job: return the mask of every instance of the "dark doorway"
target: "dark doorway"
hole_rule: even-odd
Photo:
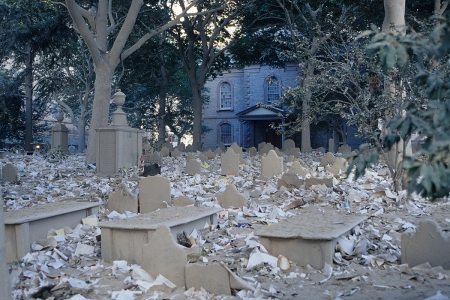
[[[268,122],[266,129],[265,137],[265,141],[266,143],[270,143],[275,147],[282,149],[282,136],[277,134],[275,130],[269,127],[270,123]],[[277,122],[274,124],[278,123],[280,122]]]

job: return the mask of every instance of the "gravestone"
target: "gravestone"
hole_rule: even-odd
[[[220,149],[222,148],[215,148],[217,149],[213,152],[217,155],[220,155],[224,152]]]
[[[262,142],[260,143],[259,143],[257,147],[258,148],[258,152],[261,156],[262,155],[261,151],[262,149],[266,144],[266,142]]]
[[[163,161],[161,156],[159,152],[154,152],[150,154],[149,157],[148,163],[151,164],[157,164],[161,166],[163,165]]]
[[[165,147],[170,151],[168,152],[173,151],[174,148],[172,143],[168,141],[167,141],[163,143],[161,147],[163,147],[161,148]]]
[[[325,151],[326,151],[324,147],[320,147],[314,150],[317,152],[325,153]]]
[[[336,158],[332,166],[326,166],[325,169],[331,173],[337,175],[341,172],[339,171],[346,171],[348,167],[348,164],[345,158],[339,157],[337,158]]]
[[[279,175],[283,173],[283,158],[278,156],[274,150],[270,150],[266,156],[261,158],[261,175],[270,178],[274,176]]]
[[[289,172],[284,174],[283,174],[282,178],[278,180],[277,184],[279,189],[282,185],[283,186],[290,189],[291,188],[295,188],[299,189],[303,184],[303,180],[299,178],[298,177],[296,173]]]
[[[240,208],[245,207],[247,206],[247,202],[245,196],[244,196],[238,192],[235,186],[229,183],[226,187],[225,191],[216,195],[219,205],[223,208]]]
[[[200,288],[203,288],[210,293],[216,295],[231,295],[230,280],[230,276],[227,270],[221,265],[217,263],[207,265],[193,264],[187,264],[185,268],[186,284],[186,289],[195,288],[195,290],[200,290]]]
[[[16,183],[18,180],[18,176],[17,169],[13,164],[9,163],[8,163],[4,166],[3,166],[1,175],[2,177],[2,181],[5,182]]]
[[[185,151],[186,152],[193,152],[194,150],[192,144],[190,144],[186,146]]]
[[[179,196],[174,198],[173,201],[173,206],[188,206],[193,205],[195,204],[195,200],[191,199],[188,197],[181,195]]]
[[[160,176],[151,176],[144,178],[139,181],[139,193],[140,209],[140,213],[145,213],[155,211],[158,209],[167,208],[167,206],[171,204],[170,185],[170,181],[167,179]]]
[[[63,113],[59,113],[57,117],[57,122],[58,122],[51,130],[52,138],[51,151],[59,151],[63,154],[67,155],[70,154],[68,147],[68,136],[69,130],[62,122],[64,118],[62,114]]]
[[[223,142],[220,142],[217,147],[218,150],[219,148],[222,152],[221,153],[226,151],[226,149]]]
[[[295,148],[290,148],[287,152],[286,154],[289,155],[291,155],[295,157],[295,158],[299,158],[301,153],[300,148],[297,148],[293,147]]]
[[[283,157],[283,155],[277,147],[274,147],[274,150],[276,154],[280,157]]]
[[[145,157],[144,159],[144,163],[152,163],[151,160],[151,156],[153,152],[153,149],[148,141],[145,141],[143,145],[143,149]]]
[[[210,159],[214,159],[215,157],[215,153],[211,151],[213,150],[209,149],[208,150],[206,153],[207,158]]]
[[[238,176],[239,174],[239,164],[240,162],[239,155],[235,153],[233,149],[229,148],[225,154],[221,154],[221,174],[224,175],[229,175],[234,174],[232,175]]]
[[[236,142],[233,142],[231,146],[229,148],[233,149],[233,151],[241,157],[242,157],[242,148],[238,146]]]
[[[102,128],[95,129],[95,133],[91,133],[97,135],[96,144],[96,170],[99,175],[113,175],[118,173],[120,169],[127,168],[140,165],[140,161],[142,154],[142,135],[143,131],[129,127],[127,124],[127,118],[126,113],[121,109],[125,101],[125,94],[118,90],[113,97],[113,102],[117,105],[117,109],[111,114],[112,120],[110,126]]]
[[[134,213],[138,213],[138,196],[129,191],[125,186],[119,186],[116,191],[110,194],[108,198],[107,205],[108,210],[112,211],[116,211],[119,213],[124,213],[127,211]]]
[[[286,139],[284,143],[284,151],[286,154],[288,150],[292,148],[295,148],[295,142],[291,139]]]
[[[153,164],[146,164],[144,165],[144,169],[142,175],[144,177],[150,176],[154,176],[160,174],[161,174],[161,167],[159,164],[155,163]]]
[[[10,280],[6,280],[9,276],[9,272],[7,263],[6,244],[6,236],[4,222],[3,208],[0,211],[0,278],[4,278],[0,282],[0,293],[5,300],[11,299]],[[0,203],[3,203],[2,196],[0,192]]]
[[[200,160],[200,161],[204,163],[207,162],[208,158],[205,154],[201,153],[198,155],[198,157]]]
[[[307,177],[306,176],[309,172],[301,166],[300,162],[296,161],[294,161],[291,166],[288,172],[294,173],[303,178]]]
[[[186,174],[191,175],[199,174],[200,173],[202,169],[201,164],[197,159],[192,159],[188,161],[186,165]]]
[[[178,144],[176,148],[181,152],[185,152],[186,148],[185,144],[182,142]]]
[[[401,260],[402,264],[406,263],[411,267],[428,262],[432,267],[442,266],[445,270],[450,270],[450,260],[449,256],[450,250],[450,241],[448,235],[444,235],[442,230],[435,221],[428,219],[421,222],[417,230],[414,234],[403,233],[401,237],[401,247],[402,253]]]
[[[255,157],[257,155],[257,151],[255,147],[251,147],[250,149],[249,147],[249,151],[250,157]]]
[[[336,159],[333,153],[331,152],[327,152],[325,156],[321,159],[320,165],[323,166],[333,165]]]
[[[168,148],[164,146],[163,148],[162,146],[160,153],[161,157],[168,157],[170,152],[169,148]]]
[[[176,148],[171,152],[171,156],[175,158],[179,157],[181,154],[181,152]]]
[[[286,163],[292,162],[296,161],[295,157],[293,155],[289,155],[286,160]]]
[[[305,188],[307,188],[307,189],[314,185],[319,185],[323,184],[328,187],[333,187],[333,178],[306,178],[305,181]]]
[[[186,162],[188,162],[193,159],[195,159],[194,155],[191,153],[189,153],[185,158]]]
[[[339,147],[338,152],[343,154],[347,154],[351,152],[352,151],[350,146],[346,145],[343,145]]]
[[[262,156],[269,153],[269,151],[274,150],[274,146],[270,143],[266,143],[261,149],[259,152],[261,156]]]
[[[328,143],[329,147],[329,152],[333,153],[335,152],[334,147],[334,139],[332,138],[330,138]]]

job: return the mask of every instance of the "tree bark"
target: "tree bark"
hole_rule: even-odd
[[[384,20],[382,26],[382,32],[392,32],[397,33],[405,31],[405,0],[384,0],[385,15]]]
[[[25,90],[25,96],[26,110],[25,108],[26,115],[25,138],[25,146],[24,144],[25,151],[33,151],[33,144],[32,146],[33,138],[33,134],[32,130],[33,126],[33,65],[32,67],[33,61],[33,56],[30,44],[28,45],[26,61]]]

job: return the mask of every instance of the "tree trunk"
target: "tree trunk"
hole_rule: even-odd
[[[382,32],[387,32],[392,31],[394,34],[405,31],[405,0],[384,0],[385,15],[384,20],[382,26]]]
[[[309,152],[312,150],[311,143],[310,127],[310,123],[308,119],[309,109],[309,103],[311,99],[312,94],[310,90],[308,90],[302,102],[302,116],[303,114],[301,125],[302,130],[301,137],[301,152]],[[302,86],[306,88],[309,84],[311,76],[313,73],[314,68],[312,64],[308,63],[304,78],[303,77]]]
[[[166,126],[165,122],[166,106],[167,88],[164,84],[160,86],[159,97],[158,104],[159,102],[158,117],[158,146],[160,146],[164,143],[165,139],[166,128],[164,127]]]
[[[86,118],[85,113],[86,109],[82,104],[81,109],[80,116],[78,122],[78,148],[78,153],[83,153],[86,147],[85,136],[86,138],[86,128],[85,130],[86,124]]]
[[[202,102],[201,93],[199,89],[198,88],[198,84],[194,83],[196,82],[195,80],[193,84],[191,80],[192,91],[193,93],[193,99],[192,103],[193,109],[193,147],[194,151],[202,151],[201,139],[202,133]]]
[[[33,151],[33,144],[32,146],[33,138],[32,126],[33,122],[33,107],[32,103],[33,99],[33,69],[32,65],[33,61],[33,57],[30,46],[28,46],[26,61],[25,89],[25,93],[26,109],[25,108],[26,115],[25,138],[25,146],[24,144],[25,151]]]
[[[98,136],[95,130],[96,129],[107,126],[109,118],[109,110],[111,95],[111,83],[115,68],[115,66],[109,66],[105,64],[100,66],[96,64],[96,76],[94,86],[95,88],[93,105],[91,122],[89,132],[88,146],[87,150],[86,159],[87,164],[95,163],[96,159],[96,145]]]

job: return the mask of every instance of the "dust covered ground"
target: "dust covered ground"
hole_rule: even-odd
[[[101,258],[100,228],[86,224],[73,228],[54,228],[49,233],[50,237],[59,234],[57,244],[34,243],[34,250],[21,259],[9,265],[14,299],[258,299],[448,299],[450,295],[450,272],[439,267],[426,265],[410,266],[401,263],[401,234],[415,232],[421,221],[431,219],[437,222],[447,236],[450,229],[450,201],[444,200],[432,203],[418,197],[407,198],[405,191],[397,193],[391,189],[391,181],[385,168],[379,165],[370,170],[364,178],[354,181],[342,173],[332,174],[321,169],[320,161],[325,154],[313,152],[297,158],[308,174],[300,177],[333,178],[333,188],[324,185],[278,186],[281,175],[268,178],[261,176],[261,156],[250,157],[244,151],[239,176],[222,176],[220,170],[220,156],[206,160],[197,153],[192,154],[202,160],[202,172],[193,176],[185,174],[186,157],[164,157],[161,175],[171,181],[171,199],[183,195],[195,200],[197,206],[218,206],[216,195],[223,192],[228,184],[233,184],[248,201],[245,209],[225,209],[223,216],[214,226],[201,230],[188,241],[193,245],[188,258],[189,263],[207,264],[220,262],[245,282],[247,288],[232,290],[232,295],[214,295],[203,289],[196,290],[173,286],[169,283],[157,282],[138,266],[125,262],[105,263]],[[98,221],[104,221],[134,216],[108,211],[107,206],[108,195],[120,187],[137,194],[140,170],[132,168],[115,177],[100,177],[95,174],[95,166],[84,166],[84,156],[48,157],[36,153],[32,156],[11,154],[1,160],[2,166],[9,162],[17,167],[20,180],[14,184],[2,181],[3,210],[8,211],[59,201],[88,201],[101,203]],[[255,233],[256,229],[272,225],[299,214],[326,214],[333,213],[368,216],[366,220],[341,239],[341,246],[337,247],[332,266],[317,270],[308,265],[300,266],[290,261],[290,268],[281,268],[271,260],[257,260],[258,253],[264,253],[264,249]],[[74,255],[79,243],[90,246],[93,252],[83,255]],[[294,159],[284,156],[285,172],[291,167]],[[449,261],[450,253],[442,260]]]

